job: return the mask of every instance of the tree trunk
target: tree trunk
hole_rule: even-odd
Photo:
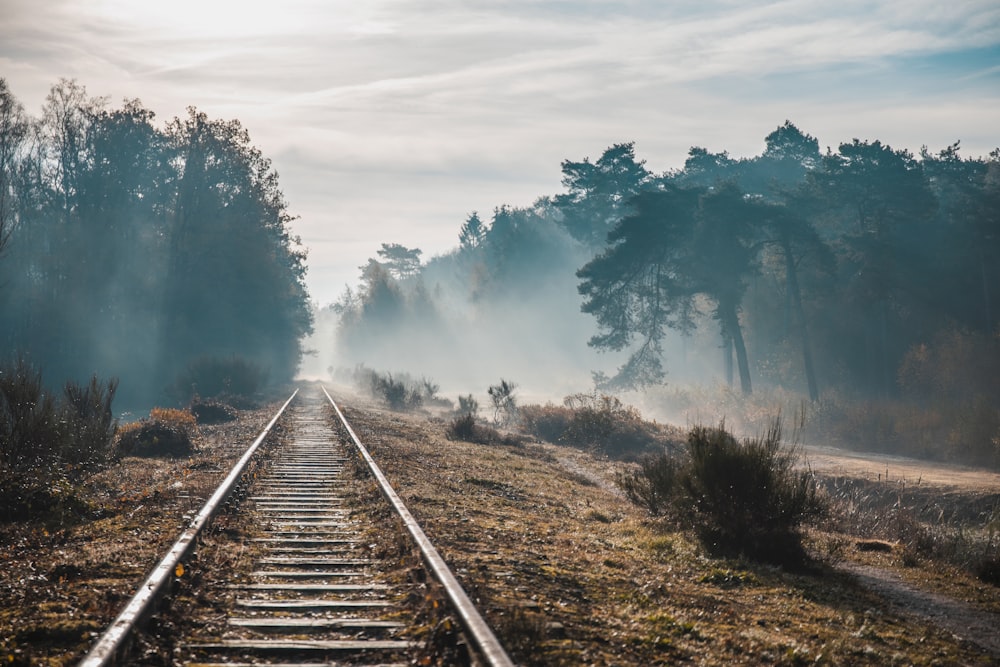
[[[981,276],[983,289],[983,297],[985,320],[986,325],[985,332],[989,335],[994,333],[993,328],[993,318],[991,310],[991,296],[989,286],[988,272],[983,250],[982,243],[980,243],[979,251],[980,259]]]
[[[887,398],[893,395],[893,374],[890,365],[890,359],[888,341],[888,326],[889,312],[888,301],[885,297],[880,304],[879,338],[880,342],[880,365],[882,373],[882,381],[883,395]]]
[[[719,304],[720,320],[726,335],[732,342],[732,346],[735,350],[742,394],[748,395],[752,393],[751,379],[747,352],[736,308],[730,304]]]
[[[734,325],[733,340],[737,358],[737,362],[739,370],[741,387],[743,394],[750,395],[752,390],[748,358],[742,333],[738,320],[734,317],[735,324]]]
[[[785,255],[786,271],[786,280],[788,284],[788,290],[800,329],[804,367],[810,399],[814,403],[819,400],[819,392],[812,359],[810,343],[804,310],[802,304],[800,289],[797,277],[797,271],[792,253],[790,241],[787,237],[783,240],[783,251]]]
[[[722,346],[726,382],[728,387],[732,388],[734,381],[734,369],[732,351],[733,347],[732,338],[724,332],[722,335]]]

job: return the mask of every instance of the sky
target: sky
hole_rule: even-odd
[[[308,257],[310,295],[321,307],[358,281],[359,268],[386,242],[422,248],[424,260],[454,248],[461,225],[473,210],[487,217],[499,205],[529,206],[536,198],[561,192],[561,161],[597,157],[612,144],[634,140],[637,154],[654,173],[680,167],[692,145],[738,157],[760,154],[765,136],[788,119],[828,148],[857,137],[916,152],[924,145],[935,152],[960,139],[965,157],[985,156],[1000,144],[1000,4],[994,0],[868,0],[753,2],[730,0],[641,0],[613,2],[574,0],[280,0],[0,0],[0,74],[30,115],[38,116],[49,89],[62,77],[76,79],[93,96],[107,96],[111,107],[136,97],[164,124],[193,105],[213,118],[239,120],[275,168]]]

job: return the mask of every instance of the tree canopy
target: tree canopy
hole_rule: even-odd
[[[290,231],[291,216],[270,163],[251,142],[240,122],[213,120],[194,109],[159,128],[154,125],[154,114],[137,100],[126,100],[120,108],[111,108],[104,99],[91,97],[76,81],[62,80],[53,86],[39,119],[26,118],[0,79],[0,217],[9,236],[8,252],[0,262],[0,330],[5,348],[31,357],[52,378],[81,378],[96,373],[121,377],[121,398],[141,404],[163,399],[162,390],[195,358],[204,356],[243,357],[267,369],[275,381],[287,380],[296,372],[301,352],[300,340],[312,327],[305,284],[305,252]]]
[[[713,372],[748,392],[757,384],[786,386],[817,400],[827,388],[842,387],[868,395],[891,396],[900,392],[898,370],[912,349],[950,327],[992,337],[1000,325],[1000,236],[997,215],[1000,151],[984,158],[962,158],[957,143],[934,154],[924,148],[918,156],[874,140],[853,139],[821,154],[818,140],[787,120],[765,135],[759,155],[745,157],[694,146],[680,169],[651,174],[631,142],[613,144],[596,159],[565,159],[561,164],[563,191],[537,200],[531,207],[497,206],[490,221],[472,212],[460,227],[456,250],[421,265],[418,274],[395,282],[404,302],[442,312],[468,299],[476,322],[494,304],[517,298],[542,299],[541,284],[563,285],[567,271],[577,275],[578,303],[597,331],[576,330],[593,349],[617,353],[620,366],[612,378],[598,370],[597,381],[607,388],[660,384],[688,362],[678,356],[713,354]],[[551,292],[549,306],[538,315],[549,325],[571,295]],[[570,344],[553,336],[551,350]]]

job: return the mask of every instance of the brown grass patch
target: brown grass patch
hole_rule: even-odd
[[[520,446],[480,445],[445,438],[445,424],[371,410],[348,410],[348,417],[473,598],[484,607],[487,618],[519,665],[635,664],[652,665],[689,661],[709,665],[752,664],[992,664],[997,656],[923,620],[902,614],[850,574],[835,567],[837,561],[875,561],[914,580],[944,577],[953,582],[952,592],[965,588],[964,602],[985,614],[1000,597],[995,588],[978,585],[971,576],[927,562],[904,568],[900,554],[856,551],[849,535],[807,530],[807,546],[821,561],[800,574],[743,561],[708,557],[691,536],[677,532],[631,505],[612,485],[617,465],[580,451],[543,443],[526,443]]]
[[[68,517],[64,523],[19,522],[0,524],[0,660],[3,664],[55,666],[77,664],[99,632],[109,625],[154,565],[189,522],[232,465],[274,413],[270,408],[242,414],[240,421],[217,427],[202,427],[194,456],[182,459],[154,459],[130,457],[82,480],[78,491],[92,509],[87,517]]]

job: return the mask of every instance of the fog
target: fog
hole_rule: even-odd
[[[630,144],[615,144],[595,159],[562,162],[564,191],[539,197],[530,207],[497,206],[489,220],[474,212],[456,231],[457,247],[424,263],[419,249],[386,242],[334,305],[316,311],[316,334],[305,345],[318,353],[303,363],[304,375],[348,381],[355,368],[428,380],[448,399],[470,394],[487,405],[487,389],[502,379],[516,383],[519,403],[561,403],[568,394],[597,391],[617,395],[650,418],[680,425],[721,422],[748,434],[759,433],[779,414],[799,437],[826,444],[990,465],[1000,462],[1000,358],[999,339],[1000,247],[987,229],[1000,184],[998,158],[964,158],[958,144],[917,155],[873,140],[843,142],[835,152],[821,153],[816,139],[787,121],[766,137],[762,154],[741,160],[693,146],[684,166],[658,175],[647,171]]]
[[[483,405],[488,404],[487,389],[502,378],[516,383],[520,403],[562,403],[566,395],[595,391],[595,372],[612,376],[627,359],[629,351],[599,350],[587,344],[598,331],[594,318],[582,311],[575,270],[593,258],[587,249],[564,232],[556,230],[563,252],[541,266],[519,270],[508,292],[475,294],[463,269],[460,250],[429,260],[418,277],[396,283],[412,307],[415,292],[423,294],[420,315],[404,306],[387,327],[357,333],[358,322],[342,327],[342,319],[334,307],[315,308],[314,334],[306,340],[300,378],[350,382],[351,370],[360,365],[381,373],[403,374],[427,379],[440,386],[440,395],[453,401],[460,395],[472,394]],[[710,321],[703,319],[690,337],[668,329],[662,343],[664,359],[668,360],[667,386],[717,388],[726,382],[721,340]],[[622,392],[652,418],[684,423],[689,417],[664,403],[650,400],[647,391]],[[363,284],[350,289],[365,292]]]
[[[134,99],[115,109],[103,98],[91,97],[81,83],[63,79],[54,85],[39,118],[31,118],[0,78],[0,340],[7,365],[18,357],[30,363],[56,393],[67,381],[86,382],[92,376],[120,380],[116,411],[144,411],[155,405],[181,405],[207,387],[206,379],[189,376],[190,365],[207,358],[254,366],[277,383],[291,379],[298,365],[300,339],[310,328],[304,280],[304,254],[286,229],[289,219],[275,173],[238,122],[212,119],[192,108],[186,118],[157,125],[151,112]]]

